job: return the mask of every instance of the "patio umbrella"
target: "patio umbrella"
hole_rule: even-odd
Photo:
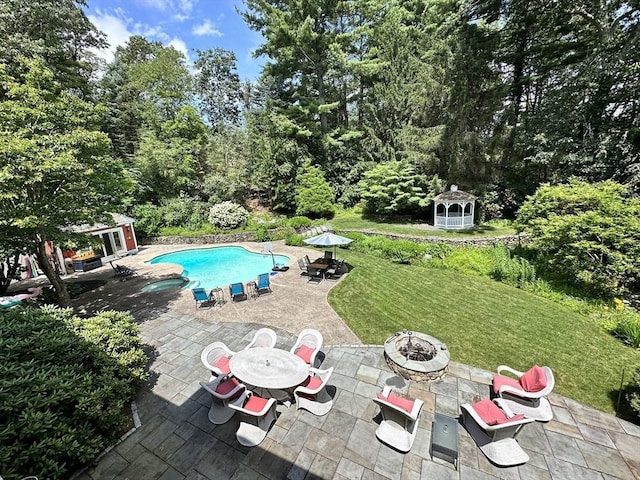
[[[340,236],[335,234],[331,232],[325,232],[321,234],[304,240],[305,243],[310,245],[317,246],[327,247],[332,246],[334,247],[334,257],[336,257],[336,246],[341,245],[345,245],[351,243],[353,240],[349,238]]]

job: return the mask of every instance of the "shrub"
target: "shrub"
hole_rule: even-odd
[[[305,164],[299,177],[299,185],[296,192],[296,214],[316,218],[332,218],[335,214],[334,193],[330,186],[325,179],[322,170],[318,167]]]
[[[635,411],[638,418],[640,419],[640,368],[637,368],[634,374],[633,379],[634,385],[631,392],[628,394],[627,398],[630,404],[631,408]]]
[[[309,227],[313,224],[312,220],[305,216],[296,216],[288,219],[288,225],[292,228],[297,230]]]
[[[530,247],[537,250],[550,271],[565,283],[575,286],[590,294],[607,298],[626,293],[636,285],[640,276],[640,223],[637,219],[640,215],[640,200],[631,197],[626,187],[611,181],[593,184],[573,180],[570,184],[553,186],[543,184],[533,196],[529,197],[518,213],[517,229],[531,233]]]
[[[190,229],[196,229],[201,228],[203,224],[207,221],[207,204],[188,197],[180,197],[168,200],[164,202],[161,208],[163,225],[165,227],[186,227]]]
[[[422,259],[428,250],[427,245],[405,240],[392,240],[382,236],[368,236],[361,234],[352,234],[348,235],[354,240],[349,246],[353,250],[390,259],[394,262],[404,264],[411,263]]]
[[[232,202],[223,202],[210,207],[209,216],[209,222],[216,227],[223,229],[231,229],[236,228],[242,225],[247,221],[248,213],[245,208]]]
[[[163,224],[162,214],[162,210],[158,207],[150,203],[133,206],[132,215],[136,220],[135,228],[138,235],[142,237],[150,237],[158,235],[160,228]]]
[[[255,232],[255,236],[254,238],[256,242],[265,242],[270,240],[271,239],[270,234],[266,226],[260,226],[256,228]]]
[[[535,282],[536,278],[536,274],[534,266],[526,259],[522,257],[512,257],[506,247],[494,247],[493,251],[495,262],[494,266],[491,272],[491,277],[499,281],[518,287],[522,287],[528,284]]]
[[[144,366],[147,360],[141,349],[136,323],[128,314],[117,312],[105,312],[96,317],[83,320],[74,317],[71,310],[47,307],[40,309],[28,308],[5,311],[0,316],[0,425],[0,470],[7,480],[37,473],[40,478],[68,478],[73,471],[94,460],[101,451],[115,442],[129,424],[126,406],[134,397],[144,375]]]
[[[626,309],[616,315],[616,324],[612,332],[625,343],[634,348],[640,348],[640,315],[632,310]]]
[[[285,238],[285,244],[291,246],[303,246],[305,245],[304,241],[304,237],[296,233],[288,233]]]

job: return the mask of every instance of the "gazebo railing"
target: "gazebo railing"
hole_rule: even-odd
[[[468,228],[473,226],[473,216],[470,214],[464,214],[464,216],[458,215],[452,215],[448,216],[438,215],[435,216],[435,226],[443,228]]]

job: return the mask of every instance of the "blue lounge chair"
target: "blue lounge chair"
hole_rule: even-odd
[[[229,290],[230,296],[232,301],[236,301],[237,296],[241,299],[246,299],[247,297],[244,287],[243,283],[234,283],[229,285]]]
[[[206,303],[210,302],[211,298],[204,288],[193,288],[192,291],[193,296],[196,303],[196,308]]]
[[[256,283],[256,288],[258,295],[264,293],[268,292],[272,292],[271,288],[270,287],[270,282],[269,275],[268,273],[264,273],[259,275]]]

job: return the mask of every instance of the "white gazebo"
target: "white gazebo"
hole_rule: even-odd
[[[458,190],[457,185],[451,185],[450,190],[442,193],[434,197],[434,226],[443,229],[462,229],[474,227],[474,210],[476,197],[464,191]]]

